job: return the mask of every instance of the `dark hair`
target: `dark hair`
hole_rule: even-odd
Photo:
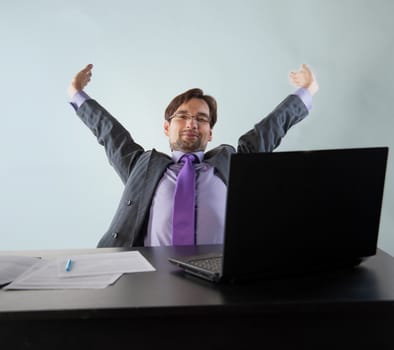
[[[210,112],[210,125],[212,129],[217,120],[217,105],[216,101],[213,97],[208,95],[204,95],[203,91],[198,88],[193,88],[175,97],[170,103],[167,107],[165,111],[165,119],[168,120],[182,104],[188,102],[190,99],[195,98],[202,99],[208,104]]]

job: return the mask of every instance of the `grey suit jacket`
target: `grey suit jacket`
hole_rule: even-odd
[[[98,243],[98,247],[142,246],[146,235],[151,203],[157,186],[167,167],[173,162],[169,156],[154,149],[146,151],[134,141],[130,134],[116,119],[94,100],[86,100],[77,111],[78,116],[90,129],[96,137],[99,143],[104,146],[109,162],[117,172],[125,186],[118,208],[108,230]],[[299,97],[295,95],[290,95],[266,117],[256,124],[253,129],[241,136],[238,142],[237,152],[247,153],[258,152],[271,152],[279,145],[289,128],[304,118],[309,112]],[[231,154],[236,152],[235,147],[228,145],[221,145],[204,154],[204,162],[210,163],[214,167],[216,175],[227,185],[229,163]]]

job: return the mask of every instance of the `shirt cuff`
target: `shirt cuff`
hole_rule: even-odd
[[[312,96],[308,90],[304,88],[298,88],[294,93],[294,95],[297,95],[302,101],[305,105],[309,112],[312,108]]]
[[[81,91],[77,91],[71,99],[70,102],[71,106],[76,110],[87,100],[91,99],[89,95],[87,94],[82,90]]]

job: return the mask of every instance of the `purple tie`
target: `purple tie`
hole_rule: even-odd
[[[172,239],[173,245],[194,245],[195,215],[195,169],[193,163],[197,158],[192,154],[186,154],[180,159],[184,164],[178,175],[174,197],[173,218],[173,226]]]

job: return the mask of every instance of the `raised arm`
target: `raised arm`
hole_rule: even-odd
[[[85,68],[78,72],[72,80],[68,89],[68,93],[71,101],[74,101],[77,96],[78,103],[72,103],[76,110],[77,114],[84,123],[92,132],[96,137],[99,144],[104,146],[109,161],[120,177],[124,184],[127,180],[130,172],[144,150],[141,146],[135,143],[129,132],[107,111],[98,103],[82,91],[91,80],[93,64],[88,64]]]
[[[248,132],[240,137],[238,144],[238,152],[243,153],[270,152],[279,146],[280,142],[290,128],[308,115],[308,104],[305,99],[311,100],[311,96],[315,94],[319,88],[315,77],[311,70],[306,65],[302,65],[298,71],[294,71],[290,73],[290,80],[296,87],[301,88],[291,95],[290,95],[283,101],[266,117],[259,122]]]

